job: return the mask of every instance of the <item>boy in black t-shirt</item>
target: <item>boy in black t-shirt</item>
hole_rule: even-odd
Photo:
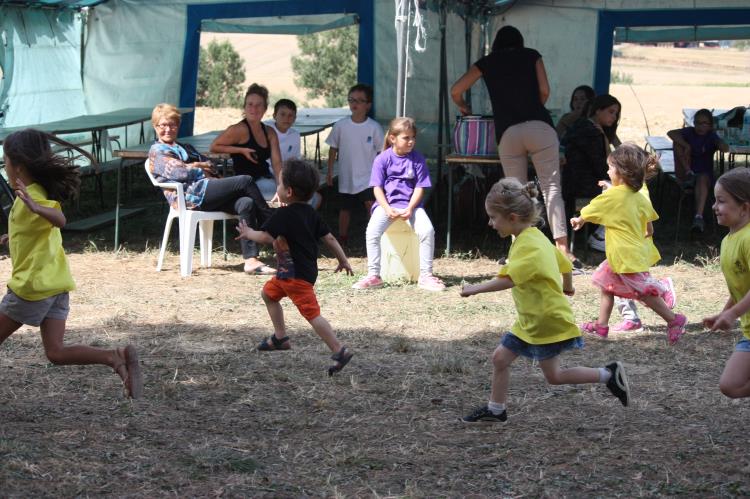
[[[282,203],[287,205],[279,207],[259,231],[251,229],[244,221],[240,221],[237,239],[245,239],[264,244],[273,244],[278,260],[277,274],[264,285],[261,295],[266,305],[274,327],[274,334],[262,340],[257,349],[261,351],[288,350],[292,347],[286,334],[282,307],[279,301],[287,295],[334,354],[331,358],[336,362],[328,370],[329,376],[339,371],[349,362],[353,354],[339,342],[327,320],[322,316],[313,287],[317,277],[318,241],[322,239],[335,255],[339,263],[335,272],[343,270],[352,275],[353,271],[342,248],[318,214],[307,202],[319,187],[319,173],[314,167],[301,160],[289,159],[283,166],[277,192]]]

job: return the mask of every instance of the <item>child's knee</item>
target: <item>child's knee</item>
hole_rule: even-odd
[[[503,347],[497,347],[493,353],[491,358],[493,365],[496,369],[505,369],[509,367],[512,361],[508,359],[507,354],[506,356]]]
[[[266,294],[265,290],[261,290],[260,294],[262,299],[266,305],[268,305],[276,302],[276,300],[273,300],[270,296]]]
[[[740,390],[741,387],[736,386],[735,384],[723,379],[721,379],[719,384],[719,388],[722,394],[730,398],[741,398],[747,395],[741,393]]]
[[[52,347],[45,350],[45,354],[49,361],[53,364],[58,365],[63,363],[64,357],[64,352],[62,348]]]

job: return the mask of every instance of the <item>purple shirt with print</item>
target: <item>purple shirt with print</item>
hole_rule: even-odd
[[[429,172],[424,158],[418,151],[413,151],[405,156],[400,156],[395,153],[392,146],[378,155],[374,160],[369,186],[374,187],[381,187],[390,206],[396,208],[407,207],[416,187],[427,188],[431,187]],[[379,203],[375,202],[372,207],[373,211]]]

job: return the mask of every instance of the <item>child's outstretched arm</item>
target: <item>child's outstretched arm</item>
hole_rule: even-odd
[[[750,310],[750,291],[736,305],[734,301],[730,296],[722,311],[718,314],[704,318],[703,325],[712,331],[721,330],[726,330],[731,329],[737,319],[746,313]]]
[[[16,188],[15,193],[17,197],[21,199],[30,211],[40,216],[48,221],[54,226],[60,228],[64,227],[66,223],[66,218],[61,210],[55,208],[42,206],[35,202],[28,193],[25,185],[20,179],[16,179]]]
[[[353,271],[344,252],[344,251],[334,236],[330,232],[321,238],[323,241],[336,257],[338,261],[338,265],[335,272],[344,271],[349,275],[353,275]]]
[[[240,221],[236,229],[239,235],[234,239],[238,240],[242,239],[249,240],[262,244],[273,244],[274,239],[268,232],[255,230],[248,226],[244,219]]]
[[[586,221],[583,217],[579,216],[580,217],[574,217],[570,219],[570,223],[574,231],[576,231],[582,228],[586,222]]]
[[[471,296],[477,294],[491,292],[500,291],[512,288],[514,284],[511,278],[507,276],[495,277],[494,279],[477,284],[463,284],[460,291],[460,296],[465,297]]]

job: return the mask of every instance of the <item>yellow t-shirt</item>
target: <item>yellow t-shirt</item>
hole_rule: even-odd
[[[720,263],[732,300],[736,303],[743,299],[750,290],[750,224],[748,224],[735,233],[730,233],[723,239],[721,244]],[[750,311],[740,317],[741,328],[745,337],[750,339]]]
[[[70,273],[66,257],[63,250],[60,230],[44,218],[31,212],[21,199],[16,198],[11,210],[9,220],[9,247],[12,264],[12,274],[7,286],[20,297],[29,301],[37,301],[75,289],[75,284]],[[41,185],[35,183],[27,186],[27,191],[31,198],[43,207],[62,209],[57,201],[47,199],[47,193]]]
[[[605,251],[608,263],[615,273],[635,273],[648,271],[652,262],[651,250],[646,240],[645,233],[647,222],[657,220],[658,216],[654,210],[649,199],[624,184],[611,187],[592,200],[590,204],[581,210],[581,216],[588,222],[600,224],[606,226],[605,239]]]
[[[648,247],[649,255],[649,266],[654,266],[661,258],[661,256],[653,241],[653,236],[651,237],[646,237],[646,243]],[[638,192],[641,194],[651,203],[649,191],[646,183],[644,182],[643,188]],[[644,225],[644,234],[646,233],[647,227],[647,221]]]
[[[572,264],[537,228],[531,227],[522,231],[515,239],[510,248],[507,264],[501,267],[498,276],[502,277],[509,276],[513,281],[512,295],[518,315],[517,319],[511,329],[512,333],[529,344],[548,344],[562,341],[580,336],[580,331],[575,322],[570,304],[562,291],[561,273],[572,272]]]

